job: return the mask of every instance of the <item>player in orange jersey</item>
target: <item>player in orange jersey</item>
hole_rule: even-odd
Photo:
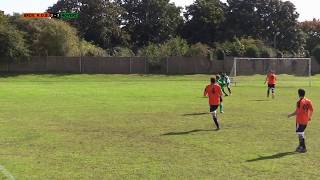
[[[275,96],[275,87],[277,79],[276,75],[275,74],[272,70],[270,70],[267,76],[264,84],[266,84],[267,81],[268,83],[267,97],[269,97],[270,91],[271,89],[272,93],[272,97],[274,100]]]
[[[305,90],[301,89],[298,90],[299,98],[300,98],[298,102],[297,103],[296,111],[288,115],[288,119],[289,118],[293,116],[296,116],[296,132],[298,136],[299,140],[299,145],[296,150],[298,152],[299,152],[303,153],[307,151],[305,143],[305,139],[304,132],[307,126],[309,121],[311,121],[312,113],[313,115],[313,110],[312,101],[306,98],[305,97]]]
[[[219,121],[218,123],[217,110],[218,109],[221,99],[222,101],[222,94],[221,87],[216,83],[216,79],[213,77],[210,79],[211,83],[212,84],[207,85],[204,91],[204,96],[208,96],[209,100],[210,112],[212,115],[213,120],[217,128],[218,131],[220,128]]]

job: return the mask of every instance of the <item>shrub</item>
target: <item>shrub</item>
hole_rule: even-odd
[[[232,46],[231,51],[233,56],[242,56],[244,54],[245,50],[245,46],[236,38],[234,42],[233,41],[231,48]]]
[[[148,61],[148,62],[151,66],[155,66],[160,65],[161,61],[161,57],[162,58],[166,56],[162,54],[161,51],[160,47],[158,45],[151,43],[149,45],[144,47],[139,50],[138,55],[143,57],[147,57]]]
[[[190,57],[203,56],[205,57],[209,55],[210,52],[209,49],[208,45],[200,43],[198,43],[191,45],[191,46],[186,54],[186,55]]]
[[[297,54],[295,52],[291,51],[284,51],[283,53],[283,57],[288,58],[292,58],[297,57]]]
[[[225,52],[221,49],[217,49],[216,54],[218,60],[224,60],[225,58]]]
[[[276,55],[273,49],[265,46],[263,46],[260,50],[260,57],[265,58],[271,58],[276,56]]]
[[[9,23],[7,17],[1,14],[0,15],[0,55],[2,59],[7,61],[18,60],[24,60],[29,58],[30,52],[26,43],[26,41],[24,37],[24,33],[18,30],[17,29],[16,27]]]
[[[233,42],[229,42],[229,41],[222,43],[224,44],[218,45],[218,48],[223,49],[225,53],[225,55],[230,56],[243,56],[244,52],[245,52],[245,48],[243,44],[236,38]]]
[[[304,57],[306,58],[310,58],[310,52],[307,50],[306,50],[302,53],[304,53]]]
[[[90,43],[84,40],[82,40],[81,43],[80,52],[81,50],[81,55],[84,56],[99,56],[104,57],[102,56],[107,56],[107,54],[105,50],[92,44],[93,43]]]
[[[179,37],[175,37],[177,38],[173,38],[160,45],[160,49],[163,56],[185,56],[187,53],[189,49],[189,47],[187,41]]]
[[[312,55],[315,57],[319,64],[320,62],[320,45],[317,45],[312,51]]]
[[[135,56],[134,52],[130,49],[125,47],[114,47],[116,48],[111,48],[113,49],[109,50],[109,54],[112,56],[121,57],[130,57]]]
[[[244,47],[246,50],[249,46],[254,45],[259,49],[261,49],[265,47],[265,45],[262,41],[257,39],[253,39],[252,37],[248,37],[246,38],[242,38],[240,39],[241,45],[242,43]]]
[[[252,44],[253,45],[251,45],[246,48],[245,55],[246,57],[250,57],[255,58],[259,57],[259,49],[256,47],[258,46],[256,46]]]
[[[277,51],[276,56],[278,58],[283,58],[284,56],[284,55],[281,51]]]

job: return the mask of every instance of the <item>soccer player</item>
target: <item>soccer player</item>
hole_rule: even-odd
[[[299,145],[296,150],[297,152],[304,153],[307,151],[305,143],[305,139],[304,132],[306,128],[309,121],[311,121],[311,119],[313,112],[313,108],[311,100],[305,98],[305,90],[301,89],[298,90],[299,100],[296,106],[297,106],[295,112],[292,113],[288,115],[288,119],[289,118],[293,116],[296,116],[296,132],[298,136],[299,140]]]
[[[232,95],[231,90],[231,81],[229,77],[225,72],[224,75],[224,76],[227,88],[229,92],[229,95]]]
[[[221,95],[222,97],[221,87],[216,83],[216,79],[213,77],[210,79],[211,83],[212,84],[207,85],[204,91],[204,96],[208,96],[209,100],[210,112],[212,115],[212,117],[218,131],[220,128],[220,126],[218,121],[217,112],[218,107],[220,103],[220,99],[221,101],[222,99]]]
[[[272,70],[270,70],[267,76],[264,84],[266,84],[267,81],[268,83],[267,97],[269,97],[270,91],[271,89],[272,93],[272,97],[274,100],[275,96],[275,87],[277,79],[276,75],[275,74]]]
[[[224,89],[225,83],[223,79],[218,75],[216,77],[217,84],[221,87],[222,92],[226,95],[224,96],[229,96],[225,93]],[[224,109],[223,103],[222,96],[221,96],[219,108],[220,109],[220,113],[224,113],[223,109]]]
[[[224,91],[224,88],[226,84],[224,76],[221,72],[220,74],[222,75],[216,75],[216,78],[217,82],[220,86],[224,95],[227,96],[229,95]]]

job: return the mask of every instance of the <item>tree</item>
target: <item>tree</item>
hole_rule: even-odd
[[[14,25],[10,24],[8,18],[2,14],[0,14],[0,59],[3,61],[24,60],[26,60],[29,56],[29,50],[25,40],[23,32],[19,31]]]
[[[305,41],[304,35],[298,26],[298,20],[299,15],[296,11],[295,5],[288,1],[283,2],[279,0],[245,0],[247,1],[239,0],[228,0],[227,20],[226,20],[224,28],[227,30],[226,34],[226,38],[230,37],[234,37],[251,36],[255,38],[261,39],[271,45],[276,45],[277,48],[281,50],[293,51],[298,53],[302,51]]]
[[[104,48],[111,48],[117,46],[128,45],[127,43],[129,36],[122,30],[121,25],[121,19],[119,18],[122,14],[123,10],[118,4],[113,1],[109,0],[60,0],[50,8],[49,6],[48,12],[61,12],[65,11],[70,12],[78,12],[80,15],[79,19],[68,21],[72,24],[77,28],[80,33],[81,37],[83,37],[88,41],[92,41],[100,46]]]
[[[273,15],[272,21],[269,22],[267,28],[271,29],[264,32],[265,36],[268,40],[267,42],[272,43],[275,39],[278,49],[287,51],[291,51],[295,53],[299,53],[303,52],[305,43],[305,39],[304,35],[298,26],[298,19],[299,15],[296,11],[295,5],[288,1],[283,2],[278,0],[272,0],[269,4],[275,4],[279,7],[275,8],[278,10]],[[260,0],[261,4],[266,1]],[[277,32],[279,32],[279,35],[276,35]],[[272,32],[273,30],[273,34],[269,34]],[[259,6],[263,7],[264,5]]]
[[[226,30],[225,34],[225,38],[226,40],[230,40],[235,37],[249,36],[256,37],[258,32],[259,26],[259,18],[256,7],[257,5],[257,0],[227,0],[228,6],[226,12],[226,20],[224,24],[224,29]]]
[[[97,47],[92,44],[80,39],[77,34],[77,30],[71,26],[67,23],[59,20],[51,19],[23,19],[20,15],[16,15],[11,18],[11,23],[16,24],[20,31],[23,31],[25,35],[27,43],[30,45],[31,55],[38,56],[80,56],[80,52],[83,55],[98,56],[104,56],[106,52],[102,49]]]
[[[299,25],[306,35],[307,37],[306,41],[306,45],[305,49],[309,51],[309,53],[318,45],[320,45],[320,20],[313,19],[312,21],[306,21],[299,24]]]
[[[196,0],[194,3],[186,8],[187,11],[184,14],[186,22],[183,28],[182,33],[183,37],[187,39],[189,42],[194,43],[200,42],[209,44],[212,43],[218,39],[217,35],[220,27],[225,18],[225,12],[226,5],[222,3],[218,0]]]
[[[119,0],[117,1],[124,10],[125,8],[125,12],[122,17],[122,20],[125,31],[129,33],[133,44],[136,48],[144,46],[150,43],[161,43],[176,36],[179,25],[183,23],[183,19],[180,15],[181,9],[180,7],[176,7],[173,3],[169,3],[169,0]]]

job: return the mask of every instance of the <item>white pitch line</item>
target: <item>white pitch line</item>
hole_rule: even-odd
[[[5,175],[7,179],[11,180],[15,180],[15,178],[13,176],[4,166],[0,165],[0,172],[4,175]]]

